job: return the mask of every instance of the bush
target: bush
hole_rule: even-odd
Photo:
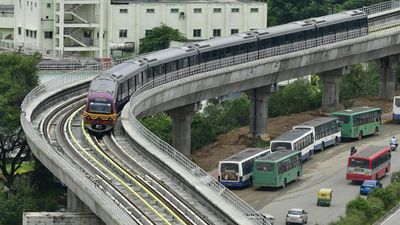
[[[397,203],[396,195],[393,190],[392,188],[376,188],[367,196],[371,197],[375,197],[381,199],[384,205],[385,210],[386,209],[389,209],[396,205],[396,201]]]
[[[340,94],[339,92],[340,101],[344,104],[346,108],[351,107],[353,103],[353,99],[364,96],[374,96],[378,95],[379,87],[379,81],[380,81],[377,64],[375,62],[371,62],[366,65],[361,64],[351,65],[350,73],[343,76],[340,81]]]
[[[273,93],[269,100],[268,105],[268,115],[271,117],[275,117],[281,115],[288,115],[294,113],[301,112],[317,108],[321,106],[321,94],[319,82],[314,80],[317,78],[312,79],[315,85],[313,86],[308,80],[304,79],[299,79],[282,89],[278,91]]]

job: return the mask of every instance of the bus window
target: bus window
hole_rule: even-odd
[[[349,166],[351,167],[360,168],[369,168],[369,162],[367,160],[359,159],[351,159],[350,162]]]
[[[284,150],[291,150],[292,148],[291,143],[281,142],[273,142],[271,145],[271,151]]]

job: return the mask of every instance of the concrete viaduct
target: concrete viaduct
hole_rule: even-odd
[[[150,94],[131,111],[136,116],[148,115],[167,110],[173,119],[173,146],[186,156],[190,157],[190,135],[192,114],[196,108],[196,104],[202,100],[229,94],[235,92],[246,92],[251,100],[250,122],[251,130],[254,136],[263,138],[267,136],[267,119],[268,98],[271,93],[271,87],[278,82],[300,77],[305,75],[318,73],[322,81],[322,108],[324,112],[332,112],[338,110],[339,98],[339,82],[344,69],[348,66],[372,60],[378,60],[380,67],[380,85],[379,94],[382,99],[392,99],[395,91],[395,67],[399,64],[400,42],[400,35],[398,29],[392,29],[392,31],[376,32],[366,36],[321,46],[270,58],[263,59],[213,71],[198,76],[177,80],[154,89]]]

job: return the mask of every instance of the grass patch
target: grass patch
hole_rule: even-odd
[[[31,172],[34,170],[34,163],[35,165],[34,161],[30,161],[26,162],[23,162],[21,165],[21,166],[16,172],[20,174],[23,174]],[[11,165],[9,162],[6,166],[7,171],[10,171]],[[0,175],[1,177],[2,173],[0,170]]]

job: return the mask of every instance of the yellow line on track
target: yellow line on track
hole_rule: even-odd
[[[73,134],[71,128],[72,120],[76,115],[83,107],[81,107],[73,113],[69,119],[68,127],[68,131],[71,137],[77,146],[84,152],[86,156],[92,160],[105,171],[115,179],[118,181],[134,195],[144,204],[152,211],[166,224],[171,225],[171,223],[144,199],[120,178],[115,174],[107,168],[100,162],[95,158],[88,153],[78,142]],[[136,185],[140,186],[145,192],[161,205],[175,218],[182,224],[187,224],[178,217],[174,212],[161,201],[152,193],[145,187],[141,184],[133,177],[107,156],[97,147],[89,137],[89,136],[85,129],[82,121],[81,123],[82,131],[85,136],[92,146],[95,148],[96,152],[100,154],[116,168],[121,172],[127,177],[133,181],[134,181]]]

